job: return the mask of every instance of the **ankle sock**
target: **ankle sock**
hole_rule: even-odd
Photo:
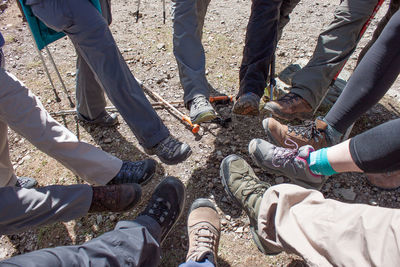
[[[307,162],[309,165],[311,172],[318,175],[324,175],[329,176],[338,173],[333,169],[328,160],[327,153],[327,149],[329,148],[323,148],[316,151],[310,153],[309,158],[308,156]]]

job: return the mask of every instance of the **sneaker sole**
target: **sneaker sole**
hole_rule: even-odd
[[[195,119],[191,120],[193,124],[199,124],[203,122],[210,121],[216,118],[218,116],[214,113],[216,112],[209,111],[207,112],[205,112],[198,115]]]
[[[250,217],[248,213],[241,203],[233,194],[228,188],[228,186],[225,178],[225,173],[224,169],[227,168],[227,173],[229,173],[229,165],[224,163],[228,160],[229,156],[225,158],[224,158],[220,166],[220,174],[222,185],[223,183],[224,190],[226,193],[235,204],[239,207],[246,212],[246,214],[250,220]],[[250,232],[251,230],[253,240],[257,247],[262,253],[270,255],[275,255],[280,253],[281,252],[276,252],[268,251],[261,245],[261,241],[258,236],[258,235],[255,230],[250,223]],[[234,155],[232,156],[236,156],[238,155]]]
[[[295,184],[303,187],[309,189],[315,189],[319,190],[322,188],[326,181],[328,177],[324,176],[322,179],[322,182],[317,184],[311,183],[310,184],[294,178],[287,176],[284,172],[264,166],[263,164],[259,162],[257,158],[254,154],[255,154],[253,149],[249,149],[252,143],[252,141],[251,141],[248,148],[250,156],[255,164],[260,168],[268,172],[273,174],[282,175],[289,178],[291,182]]]

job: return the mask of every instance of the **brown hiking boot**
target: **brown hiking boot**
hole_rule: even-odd
[[[217,254],[220,235],[220,221],[219,216],[213,203],[207,199],[200,198],[194,201],[190,209],[188,220],[189,250],[186,259],[186,261],[204,262],[206,259],[215,265],[217,261]]]
[[[311,145],[315,150],[332,145],[330,141],[327,137],[326,131],[328,124],[322,120],[318,119],[314,121],[306,121],[304,125],[296,126],[284,125],[272,118],[268,118],[263,120],[263,127],[266,133],[271,140],[277,145],[288,148],[293,148],[295,142],[299,147],[307,145]]]
[[[132,208],[137,204],[141,197],[141,187],[137,184],[121,184],[117,185],[112,185],[100,186],[92,187],[93,191],[92,202],[88,212],[119,212],[128,210]]]
[[[386,190],[394,190],[400,187],[400,171],[392,171],[394,172],[378,173],[370,173],[366,174],[368,182],[373,186]]]
[[[283,119],[289,120],[298,119],[311,119],[313,115],[313,110],[311,106],[304,99],[298,95],[293,93],[287,93],[276,101],[271,101],[265,104],[262,113],[268,113]]]

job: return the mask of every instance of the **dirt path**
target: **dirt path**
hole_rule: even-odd
[[[199,136],[195,136],[178,120],[163,109],[156,109],[173,134],[191,145],[194,153],[187,161],[177,166],[159,164],[156,178],[145,188],[142,204],[129,213],[91,215],[65,223],[59,223],[19,234],[0,237],[0,259],[42,248],[63,245],[79,244],[112,229],[118,220],[134,218],[142,209],[155,186],[165,174],[179,177],[187,186],[188,197],[186,203],[186,210],[196,197],[209,197],[215,200],[221,215],[223,228],[218,262],[222,266],[282,266],[300,264],[301,259],[284,253],[276,256],[265,256],[258,251],[251,239],[248,218],[237,207],[233,206],[223,191],[218,172],[221,159],[234,152],[248,159],[247,144],[253,138],[264,137],[259,119],[248,119],[235,121],[226,129],[214,124],[205,125]],[[181,100],[183,93],[179,83],[176,63],[172,53],[171,20],[163,26],[161,1],[141,1],[141,19],[135,24],[136,1],[113,0],[113,22],[111,29],[123,55],[135,76],[170,101]],[[206,19],[203,39],[207,57],[208,80],[219,93],[235,94],[238,86],[238,74],[244,37],[251,1],[238,0],[234,1],[223,0],[211,2]],[[7,61],[7,69],[18,77],[38,96],[49,111],[70,109],[65,96],[61,93],[63,100],[60,104],[56,102],[36,52],[26,23],[22,23],[15,1],[10,1],[4,13],[0,17],[0,28],[6,40],[5,54]],[[318,33],[329,24],[338,1],[323,0],[318,2],[302,1],[294,11],[291,22],[287,27],[279,45],[277,61],[279,69],[302,58],[309,58],[312,54]],[[18,175],[37,177],[40,185],[59,184],[73,184],[78,182],[74,175],[56,161],[39,151],[23,138],[10,130],[9,137],[12,161]],[[124,122],[112,129],[96,128],[84,125],[77,127],[73,116],[56,118],[75,133],[79,128],[80,138],[126,160],[137,160],[147,156]],[[352,174],[335,175],[323,188],[323,194],[335,199],[399,208],[400,204],[398,190],[393,192],[381,191],[368,185],[362,175]],[[185,215],[164,244],[162,266],[176,266],[185,259],[187,240],[185,225]],[[50,46],[71,93],[74,94],[75,63],[76,57],[70,41],[65,38]],[[398,107],[395,97],[383,101],[357,122],[353,135],[384,121],[399,117],[399,113],[387,104]],[[273,184],[289,180],[282,177],[276,177],[255,169],[261,178]],[[230,106],[217,106],[218,111],[225,117],[230,116]],[[349,72],[354,66],[356,57],[352,56],[345,68]],[[370,27],[359,47],[363,45],[374,27]],[[385,5],[377,17],[381,17],[386,10]],[[399,91],[392,90],[393,97]],[[393,88],[399,88],[398,81]]]

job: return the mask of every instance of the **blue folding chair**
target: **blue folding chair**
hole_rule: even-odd
[[[47,46],[52,43],[65,36],[64,32],[58,32],[48,27],[33,14],[30,6],[25,5],[23,0],[19,0],[20,5],[25,17],[27,21],[32,35],[36,45],[37,50],[51,85],[56,98],[57,103],[61,101],[58,95],[48,69],[44,60],[41,50],[44,48],[49,56],[51,62],[55,70],[70,103],[70,105],[73,109],[75,106],[67,90],[64,82],[61,76],[53,58]],[[99,0],[89,0],[96,8],[101,13],[101,8]]]

